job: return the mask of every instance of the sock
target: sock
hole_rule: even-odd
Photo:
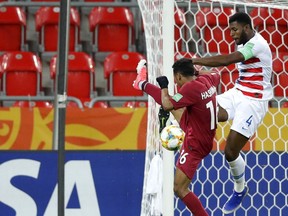
[[[235,160],[227,163],[229,164],[231,173],[234,180],[234,190],[237,192],[241,192],[244,190],[245,184],[245,162],[241,155],[239,154],[238,158]]]
[[[157,103],[160,105],[162,105],[161,96],[161,89],[158,87],[154,85],[147,82],[141,87],[143,87],[142,90],[152,97],[153,97],[153,98],[156,102]]]
[[[183,202],[187,207],[193,214],[195,216],[208,216],[208,214],[205,210],[197,196],[192,192],[189,192],[182,200]]]

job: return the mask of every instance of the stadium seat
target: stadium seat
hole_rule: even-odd
[[[35,107],[48,108],[52,108],[53,106],[54,105],[50,102],[46,101],[19,101],[15,102],[12,106],[16,107],[29,108]]]
[[[148,106],[148,101],[128,101],[124,103],[123,106],[123,107],[134,108],[147,108]]]
[[[59,17],[60,7],[40,7],[37,11],[35,15],[35,19],[36,31],[39,32],[39,43],[41,52],[57,52],[58,42]],[[80,17],[78,12],[75,8],[71,7],[70,14],[70,23],[69,46],[69,51],[76,51],[77,46],[79,43],[79,35]]]
[[[220,89],[221,93],[223,93],[228,90],[234,87],[236,79],[239,77],[239,73],[235,66],[236,65],[230,65],[228,66],[223,68],[219,70],[220,76]]]
[[[132,12],[128,8],[122,7],[96,7],[91,10],[89,17],[89,26],[93,36],[92,40],[93,50],[96,54],[100,52],[104,53],[104,58],[108,55],[104,52],[125,51],[132,51],[132,46],[134,38],[133,36],[134,30],[134,18]]]
[[[145,58],[140,53],[134,52],[113,52],[105,58],[104,65],[104,76],[107,80],[109,93],[114,96],[143,96],[143,91],[135,90],[132,86],[133,81],[135,80],[137,75],[136,70],[137,65],[140,60]]]
[[[15,51],[11,52],[8,52],[2,55],[2,67],[0,67],[3,76],[2,78],[3,94],[9,96],[29,96],[27,95],[34,96],[39,95],[41,90],[41,83],[42,65],[39,57],[30,52]]]
[[[281,107],[284,108],[288,108],[288,101],[287,101],[283,103]]]
[[[274,96],[279,97],[286,97],[287,99],[288,93],[288,73],[285,71],[282,72],[278,74],[274,74]]]
[[[182,51],[182,47],[183,39],[185,38],[182,38],[184,34],[185,35],[186,34],[184,26],[185,26],[184,23],[186,23],[185,18],[185,16],[182,10],[178,9],[179,10],[175,10],[174,14],[175,24],[174,34],[175,42],[175,51]]]
[[[69,96],[73,96],[79,98],[90,98],[91,94],[93,90],[94,82],[94,72],[95,64],[92,58],[87,54],[83,52],[70,52],[68,56],[68,72],[67,89],[67,93]],[[55,56],[51,59],[50,66],[50,75],[53,80],[55,80],[56,74],[56,69],[57,63],[56,65],[57,56]]]
[[[288,71],[288,52],[279,52],[275,53],[272,53],[273,72],[278,73],[280,73],[284,71]]]
[[[84,106],[90,101],[94,91],[95,83],[95,63],[91,57],[87,54],[83,52],[69,52],[68,59],[68,67],[67,90],[67,95],[75,97],[81,100]],[[50,74],[51,78],[55,81],[56,76],[57,56],[53,56],[50,62]],[[98,103],[99,107],[102,106],[101,103]],[[71,101],[70,105],[73,106],[73,104]]]
[[[209,7],[202,7],[196,14],[196,31],[200,34],[199,36],[202,41],[202,45],[205,53],[229,53],[235,51],[235,43],[230,35],[230,32],[228,24],[229,22],[229,16],[235,13],[234,8],[226,7],[222,8],[218,7],[213,7],[213,10]]]
[[[272,51],[273,52],[277,51],[280,52],[288,52],[287,44],[288,44],[287,22],[288,18],[288,10],[282,9],[271,9],[260,7],[262,8],[254,8],[250,13],[251,18],[252,18],[255,29],[266,39],[269,44]]]
[[[11,51],[22,51],[24,50],[24,46],[26,42],[25,34],[26,24],[26,16],[23,10],[19,7],[0,7],[0,52]]]

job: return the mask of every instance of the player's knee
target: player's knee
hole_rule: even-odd
[[[181,185],[174,182],[174,186],[173,188],[175,195],[181,199],[182,198],[185,196],[185,193],[187,189],[185,188]]]
[[[239,154],[239,152],[232,149],[227,145],[226,146],[224,152],[226,160],[228,161],[232,161],[236,159],[237,159],[237,158]]]

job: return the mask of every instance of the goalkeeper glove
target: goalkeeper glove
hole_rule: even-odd
[[[158,83],[161,89],[168,88],[169,81],[168,80],[166,76],[159,76],[161,77],[157,77],[156,80]]]

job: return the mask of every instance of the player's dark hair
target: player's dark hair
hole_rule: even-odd
[[[176,73],[180,73],[184,76],[186,77],[189,76],[198,75],[197,71],[194,68],[194,66],[191,59],[187,58],[182,58],[176,61],[175,62],[172,67],[173,69],[174,74]]]
[[[252,30],[252,24],[250,16],[246,13],[242,12],[238,12],[229,17],[229,23],[235,22],[235,21],[241,24],[245,24],[244,25],[248,24]]]

